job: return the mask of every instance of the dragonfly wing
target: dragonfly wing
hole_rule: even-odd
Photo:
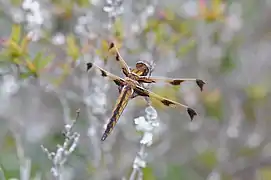
[[[191,120],[192,121],[194,117],[195,116],[197,115],[196,111],[183,104],[179,103],[169,99],[162,97],[157,94],[139,86],[135,86],[137,87],[134,89],[137,94],[141,96],[154,98],[158,100],[164,105],[169,107],[178,108],[182,110],[186,110]]]
[[[177,85],[179,85],[184,82],[188,81],[192,81],[196,82],[197,86],[199,87],[201,91],[203,90],[203,86],[206,84],[203,80],[199,79],[187,78],[174,78],[158,77],[152,77],[143,76],[139,77],[139,82],[147,83],[151,83],[164,82],[168,84],[176,86]]]
[[[115,60],[120,64],[122,71],[125,75],[126,76],[128,76],[129,72],[130,74],[130,69],[123,58],[122,57],[119,52],[119,51],[114,42],[111,42],[109,49],[109,53],[112,53],[110,52],[114,53],[115,57]],[[107,56],[106,58],[108,58]]]
[[[94,64],[90,62],[88,63],[87,64],[87,71],[91,70],[93,68],[97,70],[99,72],[100,72],[102,77],[109,78],[111,80],[117,85],[121,87],[122,86],[124,86],[125,82],[125,80],[109,72]]]

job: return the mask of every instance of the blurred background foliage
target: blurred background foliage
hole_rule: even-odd
[[[152,180],[271,180],[271,148],[270,133],[271,101],[270,96],[271,56],[270,31],[271,5],[269,0],[227,0],[139,0],[135,1],[117,0],[45,0],[41,1],[23,0],[0,0],[1,47],[0,62],[0,179],[53,179],[50,170],[52,163],[41,149],[41,144],[54,152],[57,148],[57,144],[62,144],[65,138],[62,133],[65,125],[75,118],[76,109],[81,108],[80,116],[74,128],[81,136],[77,147],[65,164],[63,173],[66,180],[73,179],[79,180],[92,179],[129,179],[133,166],[134,159],[139,149],[140,133],[135,131],[133,119],[143,114],[147,103],[139,98],[130,101],[113,132],[104,143],[100,141],[104,125],[109,117],[118,94],[116,85],[92,72],[86,73],[86,62],[93,62],[113,73],[121,76],[120,68],[108,51],[110,41],[115,41],[123,57],[132,68],[139,59],[156,63],[153,75],[170,77],[201,78],[207,82],[203,92],[199,91],[193,83],[187,82],[176,88],[162,84],[156,84],[149,87],[153,92],[176,101],[184,103],[196,109],[199,115],[193,122],[184,114],[175,109],[164,108],[161,103],[153,99],[151,104],[157,109],[160,125],[154,134],[153,145],[147,148],[147,167],[143,169],[143,179]]]

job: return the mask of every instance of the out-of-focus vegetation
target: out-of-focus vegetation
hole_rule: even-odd
[[[271,166],[270,116],[271,102],[270,95],[271,49],[269,36],[270,2],[266,0],[255,1],[249,0],[226,1],[220,0],[200,0],[136,1],[114,0],[108,1],[90,0],[46,0],[42,1],[26,0],[0,0],[1,8],[0,97],[0,179],[54,179],[50,171],[53,163],[42,150],[41,145],[52,151],[59,150],[58,144],[63,144],[67,137],[63,136],[63,131],[74,117],[74,112],[80,108],[80,116],[72,129],[80,134],[80,139],[75,149],[64,163],[62,171],[62,179],[69,180],[102,179],[131,179],[135,165],[134,159],[141,150],[140,144],[142,133],[137,132],[133,120],[143,114],[147,103],[141,97],[131,100],[110,136],[105,142],[100,141],[104,125],[110,116],[118,94],[116,85],[93,72],[86,72],[86,62],[92,62],[117,75],[121,75],[120,67],[112,57],[107,60],[109,43],[116,42],[122,56],[132,68],[138,60],[145,60],[156,63],[153,75],[158,76],[192,78],[204,79],[207,83],[201,93],[194,83],[186,82],[179,87],[173,87],[162,84],[153,84],[148,88],[162,96],[186,104],[197,110],[198,115],[192,123],[187,115],[177,109],[166,108],[158,101],[152,98],[152,105],[158,112],[159,125],[153,132],[153,144],[143,150],[148,154],[142,163],[147,165],[136,178],[150,180],[244,180],[271,180]]]

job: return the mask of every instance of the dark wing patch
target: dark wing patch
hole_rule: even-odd
[[[203,80],[197,79],[196,78],[196,83],[199,87],[201,91],[203,90],[203,86],[206,84]]]
[[[111,42],[108,50],[112,49],[114,47],[114,43],[112,42]]]
[[[99,71],[101,71],[101,75],[104,77],[108,76],[107,75],[106,71],[102,70]]]
[[[154,98],[158,100],[166,106],[176,108],[178,108],[182,110],[186,110],[188,114],[192,121],[194,117],[194,116],[198,114],[192,109],[185,105],[174,101],[169,99],[164,98],[160,96],[153,92],[143,88],[144,87],[136,86],[135,90],[134,88],[135,93],[136,93],[141,96],[147,97]]]
[[[109,46],[109,52],[113,52],[114,55],[117,62],[120,64],[122,71],[125,75],[126,76],[128,76],[130,72],[130,70],[128,66],[124,60],[121,56],[117,48],[114,43],[115,42],[111,42]],[[106,59],[108,58],[107,56]]]
[[[161,100],[161,102],[166,106],[170,106],[171,104],[175,104],[174,103],[166,99]]]
[[[90,62],[88,63],[87,64],[87,70],[91,70],[89,69],[94,68],[101,73],[101,76],[104,77],[108,78],[113,81],[116,85],[120,86],[124,86],[125,82],[125,80],[109,72],[108,72],[100,67]]]
[[[179,85],[183,82],[185,81],[183,80],[175,79],[171,81],[168,82],[172,85]]]
[[[87,71],[91,69],[93,67],[93,63],[89,62],[88,64],[87,62]]]
[[[118,79],[114,79],[116,80],[113,80],[115,84],[119,86],[123,86],[123,85]]]
[[[182,83],[186,81],[192,81],[196,82],[197,86],[199,87],[202,92],[203,88],[204,84],[205,86],[205,82],[203,80],[190,78],[181,78],[183,79],[179,78],[177,79],[162,77],[154,77],[140,76],[138,81],[140,82],[147,83],[152,83],[163,82],[176,86],[176,85],[180,85]]]
[[[193,109],[189,108],[187,108],[187,113],[189,114],[191,121],[193,120],[194,116],[198,115],[197,114]]]
[[[119,61],[120,61],[120,55],[118,54],[116,54],[116,60]]]

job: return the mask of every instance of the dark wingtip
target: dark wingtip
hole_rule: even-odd
[[[109,50],[113,48],[114,47],[114,43],[112,41],[109,46]]]
[[[87,71],[92,68],[93,64],[94,63],[89,62],[88,64],[87,62]]]
[[[202,80],[198,79],[196,79],[196,82],[199,87],[201,91],[203,91],[203,87],[206,83]]]
[[[187,108],[187,111],[190,117],[191,121],[193,120],[194,116],[195,116],[198,114],[195,112],[196,111],[190,108]]]
[[[107,133],[104,133],[101,139],[101,141],[105,141],[105,140],[107,137],[108,136]]]

